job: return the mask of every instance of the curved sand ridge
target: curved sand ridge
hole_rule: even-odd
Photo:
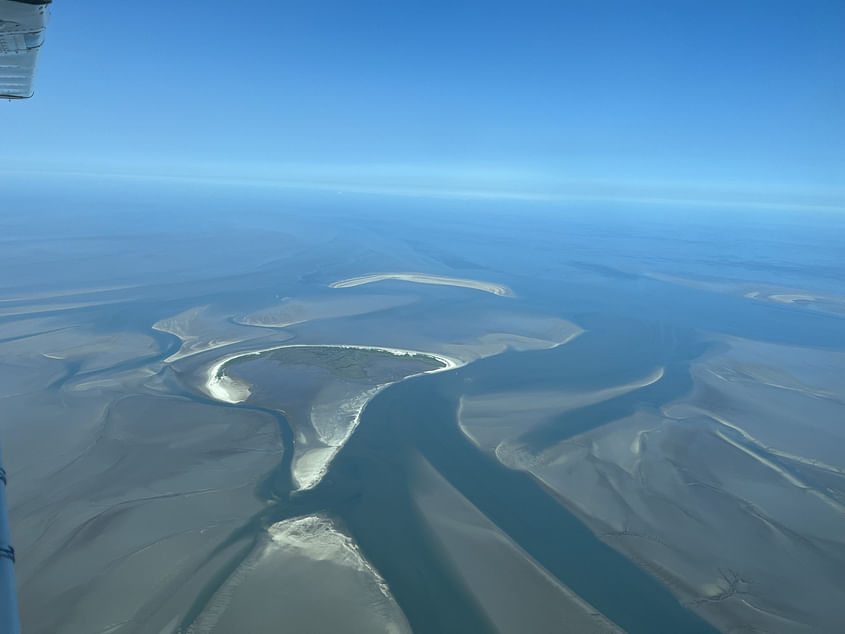
[[[326,348],[368,350],[388,353],[398,356],[411,356],[420,355],[442,362],[444,366],[406,377],[416,376],[449,370],[466,365],[463,361],[435,353],[421,351],[375,346],[344,344],[283,344],[257,350],[230,354],[223,357],[208,367],[206,373],[205,392],[214,399],[232,404],[236,404],[244,401],[250,396],[250,391],[247,385],[228,376],[222,372],[225,365],[236,359],[251,356],[257,356],[264,353],[287,348]]]
[[[247,324],[241,325],[224,322],[210,310],[210,306],[197,306],[165,319],[159,320],[151,327],[155,330],[171,334],[179,338],[181,342],[180,348],[163,360],[166,364],[204,352],[242,342],[261,334]],[[285,338],[292,338],[291,334]],[[282,336],[281,332],[276,336]]]
[[[513,291],[505,285],[476,280],[410,272],[408,273],[378,273],[344,279],[330,284],[330,288],[347,288],[387,280],[396,280],[422,284],[453,286],[479,290],[499,296],[514,296]]]
[[[348,423],[336,430],[333,425],[321,425],[322,419],[315,420],[312,408],[312,424],[324,446],[307,449],[302,453],[295,452],[292,465],[292,475],[298,490],[308,490],[319,484],[334,458],[351,436],[359,424],[361,413],[374,396],[396,381],[380,384],[362,393],[339,407]],[[214,399],[233,404],[244,402],[251,394],[248,384],[225,375],[224,368],[232,360],[287,348],[327,348],[368,350],[389,353],[396,356],[424,356],[439,361],[443,366],[407,376],[399,380],[450,370],[465,365],[464,361],[434,353],[375,346],[328,344],[283,344],[259,350],[231,354],[220,359],[207,368],[205,387],[206,393]]]

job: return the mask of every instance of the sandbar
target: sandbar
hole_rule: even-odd
[[[484,281],[420,273],[406,272],[408,273],[378,273],[349,278],[331,283],[330,288],[346,288],[388,280],[395,280],[423,284],[451,286],[474,289],[500,296],[514,297],[513,291],[505,285]]]

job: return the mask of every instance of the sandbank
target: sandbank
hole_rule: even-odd
[[[410,273],[380,273],[354,277],[334,282],[328,285],[332,288],[347,288],[387,280],[395,280],[423,284],[451,286],[474,289],[500,296],[513,296],[514,294],[510,288],[504,285],[485,281],[434,275],[430,274],[408,272]]]

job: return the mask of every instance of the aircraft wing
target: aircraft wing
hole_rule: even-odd
[[[31,97],[33,93],[34,74],[49,14],[48,6],[52,0],[0,0],[0,98],[18,99]]]
[[[18,99],[31,97],[33,93],[34,74],[49,14],[48,6],[52,0],[0,0],[0,98]],[[0,457],[0,631],[4,634],[20,634],[20,628],[14,574],[15,551],[11,545],[6,500],[6,474]]]

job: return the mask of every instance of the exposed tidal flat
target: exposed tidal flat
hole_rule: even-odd
[[[538,550],[535,539],[548,540],[578,524],[555,500],[535,489],[540,495],[522,499],[528,481],[512,482],[508,470],[500,467],[497,475],[483,473],[490,468],[483,456],[462,441],[454,416],[432,408],[432,403],[449,403],[428,390],[426,397],[406,392],[391,402],[400,412],[386,417],[372,413],[393,390],[385,390],[361,412],[361,428],[354,434],[342,432],[346,445],[322,479],[307,490],[268,509],[260,525],[270,525],[320,510],[341,519],[381,573],[414,627],[426,631],[485,631],[512,631],[518,626],[539,632],[556,625],[568,609],[569,620],[584,619],[581,630],[612,631],[618,627],[605,616],[621,609],[616,595],[604,596],[582,578],[591,574],[553,559],[555,574],[534,561],[530,551],[545,555],[537,560],[547,562],[550,553]],[[226,357],[214,374],[240,359],[228,372],[239,374],[255,393],[254,404],[284,410],[297,433],[307,441],[296,405],[290,399],[293,394],[306,401],[305,411],[315,411],[309,396],[314,377],[304,374],[299,366],[328,371],[349,381],[372,375],[373,350],[344,347],[282,345],[274,349]],[[480,509],[468,500],[466,526],[455,534],[442,532],[443,521],[449,526],[459,518],[429,505],[415,457],[420,454],[450,475],[456,467],[490,480],[497,504]],[[505,514],[517,500],[528,507],[529,516],[553,516],[547,527],[516,544],[503,534],[487,546],[479,545],[477,560],[500,561],[506,568],[499,590],[494,586],[467,602],[480,589],[479,574],[465,559],[452,560],[467,548],[458,546],[461,533],[472,543],[480,542],[492,526],[484,513]],[[708,630],[653,581],[628,562],[624,563],[638,589],[633,600],[664,605],[654,616],[617,614],[617,622],[631,631],[647,631],[654,627],[684,627],[687,631]],[[537,601],[536,610],[523,607],[531,592],[508,609],[495,596],[504,592],[509,578],[521,569],[539,593],[560,594],[557,600]],[[574,536],[573,550],[592,556],[615,558],[612,552],[584,528]],[[453,594],[452,598],[437,596],[444,608],[435,612],[417,601],[429,594],[431,582]],[[408,507],[409,496],[430,510],[434,525],[410,529],[422,507]],[[424,570],[425,586],[407,574],[404,564],[397,571],[391,560],[404,560],[414,570]],[[574,590],[554,580],[566,568],[567,580],[575,578]],[[442,464],[442,459],[460,447],[464,453]],[[382,363],[398,351],[380,351]],[[438,547],[432,546],[430,531],[438,532]],[[441,482],[441,477],[433,474],[424,481]],[[464,571],[456,578],[453,565]],[[420,379],[401,382],[410,387]],[[582,591],[595,595],[585,601]],[[241,573],[249,578],[250,564]],[[404,353],[405,364],[415,360]],[[645,384],[660,379],[659,372]],[[325,390],[325,379],[317,382]],[[625,561],[617,555],[617,566]],[[247,367],[257,361],[263,365]]]
[[[391,295],[373,295],[357,294],[353,297],[293,297],[285,298],[278,304],[235,318],[237,324],[270,328],[284,328],[316,320],[356,316],[414,303],[417,299],[413,296]]]
[[[724,630],[740,629],[750,623],[766,631],[833,631],[845,617],[835,599],[842,592],[843,500],[842,488],[843,404],[835,376],[817,372],[828,364],[840,366],[843,353],[791,348],[745,340],[710,338],[709,352],[691,357],[689,368],[672,361],[660,377],[579,394],[545,394],[496,391],[462,398],[459,416],[462,430],[476,444],[506,466],[531,474],[588,524],[603,539],[660,578],[690,605]],[[808,589],[806,579],[817,579],[821,585]]]
[[[789,280],[777,285],[761,265],[737,272],[737,292],[676,281],[728,275],[715,245],[678,241],[675,217],[634,229],[575,214],[560,225],[543,215],[534,226],[497,216],[462,225],[458,214],[444,213],[436,229],[421,229],[418,220],[367,211],[352,223],[342,214],[311,229],[290,213],[281,232],[275,215],[254,218],[277,228],[240,234],[216,230],[194,239],[120,238],[118,259],[113,235],[82,240],[84,259],[70,246],[39,262],[41,242],[31,237],[0,255],[27,287],[0,286],[0,421],[25,632],[80,632],[591,632],[826,632],[842,630],[845,479],[841,453],[845,366],[842,318],[793,296],[836,297],[835,282],[802,275],[794,260]],[[465,284],[423,283],[399,278],[332,289],[327,284],[369,271],[429,271],[423,275],[514,289],[511,297]],[[767,247],[738,228],[763,263],[777,258],[782,242]],[[837,251],[825,251],[824,230],[811,257],[838,271]],[[175,261],[154,260],[160,275],[143,268],[153,245]],[[772,289],[770,302],[744,296],[748,288]],[[53,283],[41,281],[57,257],[63,264]],[[9,252],[30,258],[29,268],[9,261]],[[532,249],[512,249],[515,234]],[[220,255],[199,272],[210,251]]]

